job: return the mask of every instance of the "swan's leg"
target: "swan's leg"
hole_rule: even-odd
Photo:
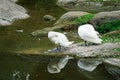
[[[83,41],[85,42],[79,45],[83,46],[88,46],[88,42],[86,41]]]
[[[61,47],[60,44],[58,44],[57,49],[59,51],[61,51]]]
[[[88,46],[88,42],[86,40],[85,42],[85,46]]]

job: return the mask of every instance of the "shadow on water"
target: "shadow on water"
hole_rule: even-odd
[[[48,73],[47,68],[47,66],[51,58],[54,58],[49,56],[39,55],[32,55],[18,54],[2,53],[1,52],[0,61],[0,80],[114,80],[114,78],[106,72],[105,67],[104,69],[104,65],[102,65],[98,66],[96,70],[92,72],[88,72],[78,68],[76,64],[76,60],[70,60],[66,66],[61,72],[56,74],[52,74]]]
[[[47,23],[43,21],[43,16],[47,14],[49,14],[57,18],[57,19],[66,11],[54,4],[56,0],[19,0],[21,1],[17,3],[23,6],[27,9],[28,13],[31,17],[28,19],[14,21],[13,25],[2,27],[0,27],[0,53],[0,80],[114,80],[114,78],[106,72],[106,71],[103,65],[100,65],[96,70],[92,72],[88,72],[77,68],[76,61],[73,60],[69,62],[65,68],[60,72],[62,73],[55,74],[51,74],[47,72],[47,66],[50,61],[51,58],[48,56],[28,54],[24,55],[20,54],[16,54],[8,53],[9,52],[21,51],[22,53],[41,53],[46,50],[50,49],[54,47],[48,40],[46,36],[42,36],[40,41],[39,39],[38,41],[39,37],[35,37],[35,38],[30,35],[31,32],[33,31],[47,27],[52,27],[54,23],[54,21],[50,23]],[[17,33],[16,30],[19,30],[17,29],[21,29],[25,31],[22,33]]]

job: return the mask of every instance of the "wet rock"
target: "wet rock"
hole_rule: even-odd
[[[50,15],[46,15],[43,17],[44,21],[49,22],[56,20],[57,19]]]
[[[32,36],[38,36],[46,34],[50,31],[54,30],[55,29],[60,29],[62,27],[56,26],[52,27],[46,28],[39,30],[37,30],[31,33]]]
[[[15,0],[10,1],[12,0],[0,0],[0,26],[8,25],[12,24],[13,21],[19,19],[24,19],[29,17],[29,15],[28,15],[26,10],[21,6],[20,6],[13,2],[17,1]]]
[[[109,22],[115,20],[120,20],[120,10],[116,11],[112,11],[108,12],[100,12],[95,15],[92,19],[91,21],[95,23],[93,24],[100,25],[104,23]]]

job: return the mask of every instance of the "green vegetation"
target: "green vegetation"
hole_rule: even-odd
[[[120,20],[116,20],[109,22],[101,24],[103,25],[98,26],[97,30],[101,33],[103,34],[109,32],[116,30],[119,30],[120,28]]]
[[[96,14],[87,14],[85,15],[84,15],[78,18],[71,22],[73,24],[84,24],[91,20],[94,16]]]
[[[115,48],[112,50],[119,51],[120,51],[120,48]]]
[[[104,35],[103,36],[103,40],[104,44],[106,42],[120,42],[120,30],[116,31],[114,31],[106,34]]]
[[[111,36],[107,37],[103,37],[103,43],[110,42],[120,42],[120,36],[116,37],[118,36],[114,37],[109,37]]]

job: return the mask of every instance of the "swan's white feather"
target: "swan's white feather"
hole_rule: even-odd
[[[72,44],[73,42],[74,41],[70,42],[64,34],[57,32],[51,31],[48,33],[48,37],[50,40],[51,41],[57,45],[59,44],[61,46],[66,47]]]
[[[78,31],[78,35],[79,33],[80,38],[86,41],[93,42],[94,43],[101,44],[102,40],[102,39],[99,38],[97,30],[96,32],[95,30],[91,24],[84,24],[86,25],[79,26]]]

